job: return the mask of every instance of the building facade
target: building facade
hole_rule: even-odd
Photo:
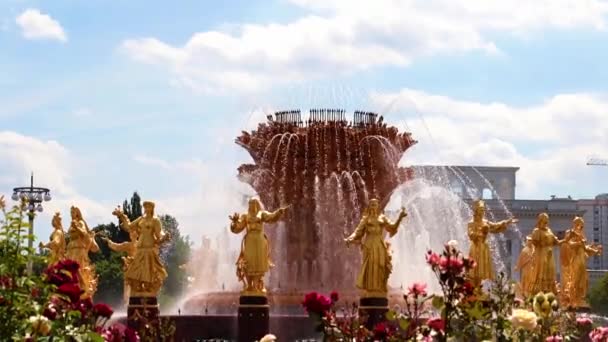
[[[487,217],[497,221],[513,217],[520,219],[518,223],[506,231],[499,239],[502,261],[509,276],[518,279],[520,275],[514,270],[526,237],[530,235],[537,222],[540,213],[548,213],[550,222],[549,226],[558,237],[563,238],[564,232],[571,227],[573,218],[577,216],[584,216],[587,222],[587,237],[589,241],[593,233],[608,232],[608,198],[581,203],[569,197],[565,198],[552,197],[546,200],[524,200],[516,199],[516,173],[519,167],[443,166],[415,166],[414,170],[417,177],[421,176],[433,183],[438,183],[444,186],[448,186],[466,201],[471,202],[478,199],[484,199],[489,210]],[[555,248],[554,257],[559,280],[561,268],[559,264],[559,248]],[[588,208],[593,207],[598,216],[589,217]],[[598,268],[602,266],[601,262]]]
[[[595,197],[595,199],[582,199],[578,201],[579,208],[585,212],[583,218],[585,221],[585,231],[586,237],[589,243],[597,243],[603,246],[604,253],[600,256],[594,256],[589,258],[588,263],[588,268],[596,270],[601,269],[608,269],[608,194],[602,194]]]

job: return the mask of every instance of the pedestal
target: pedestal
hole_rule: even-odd
[[[159,319],[160,313],[158,303],[156,297],[139,297],[133,296],[129,298],[129,303],[127,309],[127,326],[141,333],[142,329],[146,324],[151,327],[152,331],[147,331],[145,334],[149,336],[158,332],[159,326]]]
[[[251,342],[259,340],[265,335],[269,333],[269,308],[267,296],[247,296],[243,295],[239,297],[238,318],[238,342]]]
[[[359,317],[365,316],[367,319],[365,325],[370,330],[374,328],[377,324],[381,322],[386,321],[386,314],[388,311],[388,298],[378,297],[366,297],[360,298],[359,311]]]

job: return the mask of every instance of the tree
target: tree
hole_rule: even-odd
[[[102,300],[112,304],[118,304],[122,301],[123,281],[123,270],[122,253],[112,251],[101,237],[106,237],[115,242],[119,243],[129,241],[129,234],[121,228],[117,223],[101,224],[92,229],[96,234],[100,252],[89,255],[95,265],[99,280],[97,292],[95,296],[98,300]],[[182,236],[179,230],[179,223],[175,218],[169,215],[161,215],[160,218],[164,232],[170,234],[171,240],[161,248],[161,258],[169,275],[165,281],[161,290],[161,302],[170,303],[177,299],[187,285],[187,273],[183,266],[189,261],[191,249],[191,242],[187,236]],[[135,191],[131,199],[123,201],[123,210],[132,222],[142,215],[141,197]]]
[[[129,234],[119,226],[119,221],[115,223],[101,224],[92,229],[96,234],[96,240],[100,248],[100,252],[90,254],[91,261],[94,263],[98,277],[98,285],[95,297],[98,300],[102,300],[111,304],[117,305],[121,304],[124,287],[124,282],[122,253],[112,251],[101,237],[105,237],[116,243],[121,243],[129,240]],[[137,192],[134,192],[129,202],[126,199],[123,203],[123,210],[130,220],[134,220],[141,216],[142,212],[141,198]]]
[[[589,298],[589,304],[591,305],[593,312],[603,315],[608,315],[608,271],[601,279],[597,281],[590,291],[588,296]]]
[[[120,243],[129,240],[128,234],[115,223],[109,224],[103,224],[96,226],[93,230],[96,234],[96,240],[100,248],[99,252],[90,254],[91,261],[95,264],[96,270],[98,277],[98,286],[95,298],[119,307],[121,303],[123,288],[123,264],[121,253],[112,251],[101,237],[106,237],[112,241]]]
[[[132,221],[138,218],[142,215],[142,211],[141,198],[137,192],[136,190],[130,200],[130,204],[128,203],[126,199],[123,203],[123,210],[127,217]]]
[[[161,292],[163,302],[171,302],[178,298],[186,287],[188,283],[187,277],[187,273],[184,266],[189,261],[192,243],[187,236],[185,237],[180,234],[178,221],[170,215],[163,215],[158,218],[160,219],[165,233],[171,235],[171,241],[161,248],[161,258],[164,262],[166,268],[168,272],[168,276],[164,283]]]

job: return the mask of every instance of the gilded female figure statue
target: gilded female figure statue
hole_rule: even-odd
[[[118,252],[123,252],[127,255],[122,257],[123,263],[123,273],[126,272],[130,264],[134,258],[137,249],[136,245],[138,236],[136,229],[132,229],[128,231],[130,240],[122,243],[115,243],[107,238],[103,238],[106,242],[111,250]],[[128,302],[130,294],[130,290],[129,285],[125,277],[123,287],[123,298],[126,304]]]
[[[69,242],[67,246],[66,258],[77,262],[80,266],[79,270],[80,284],[84,292],[83,297],[92,297],[96,291],[97,287],[98,278],[95,272],[95,266],[90,263],[88,252],[98,252],[99,248],[95,240],[95,234],[91,231],[83,218],[79,207],[72,206],[70,210],[71,214],[71,224],[68,230]]]
[[[549,217],[547,213],[542,213],[538,215],[537,225],[533,230],[531,235],[534,248],[534,271],[532,289],[531,294],[535,295],[539,292],[549,292],[556,293],[556,271],[555,262],[553,254],[553,248],[561,243],[561,242],[553,233],[549,226]]]
[[[61,220],[61,216],[59,212],[56,212],[52,219],[52,225],[54,229],[50,236],[50,240],[47,244],[40,243],[40,247],[48,249],[50,252],[48,260],[48,265],[53,265],[65,258],[66,248],[65,234],[63,228]]]
[[[562,279],[561,285],[564,296],[564,300],[566,305],[574,307],[582,307],[587,306],[585,299],[587,294],[588,284],[587,260],[589,256],[600,255],[602,252],[602,246],[597,244],[587,244],[584,232],[584,220],[580,217],[575,217],[573,221],[573,227],[566,232],[565,238],[561,246],[561,253]]]
[[[388,278],[392,270],[392,266],[391,257],[388,244],[384,240],[384,229],[388,232],[390,237],[395,235],[401,222],[407,215],[406,211],[402,208],[398,218],[393,224],[381,211],[378,199],[371,199],[367,208],[359,224],[351,235],[344,240],[348,246],[352,243],[356,243],[361,244],[362,256],[362,266],[356,284],[357,288],[364,291],[364,297],[385,297],[387,294],[387,288]]]
[[[115,210],[111,213],[119,218],[121,227],[131,235],[131,230],[136,234],[132,237],[136,237],[135,251],[133,257],[129,262],[125,272],[124,277],[130,289],[130,296],[141,297],[154,297],[158,294],[167,275],[167,273],[160,259],[160,246],[170,238],[169,235],[163,233],[160,219],[155,216],[154,210],[155,206],[154,202],[148,201],[144,201],[142,205],[144,209],[144,214],[132,222],[129,219],[119,208]]]
[[[230,228],[233,233],[237,234],[245,230],[246,232],[241,244],[241,251],[237,261],[237,275],[239,279],[244,285],[243,293],[262,294],[266,293],[263,277],[272,265],[270,258],[270,249],[267,237],[264,232],[264,223],[274,223],[280,220],[286,212],[287,208],[280,208],[273,212],[268,212],[264,210],[260,201],[255,198],[250,198],[248,205],[248,212],[240,215],[236,213],[230,216],[231,224]]]
[[[489,221],[485,219],[485,204],[483,200],[479,200],[474,203],[473,214],[473,218],[468,224],[468,234],[471,244],[469,253],[469,257],[476,262],[476,266],[470,272],[469,276],[471,281],[474,285],[479,286],[483,280],[492,280],[494,277],[492,266],[491,252],[487,242],[488,233],[501,233],[505,231],[510,224],[518,223],[518,220],[514,218],[497,222]]]
[[[520,294],[525,298],[534,294],[531,293],[534,277],[534,247],[531,236],[527,236],[525,244],[520,254],[516,268],[520,273]]]

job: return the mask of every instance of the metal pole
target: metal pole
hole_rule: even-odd
[[[28,239],[29,259],[27,263],[27,274],[30,275],[33,273],[33,245],[34,223],[34,214],[35,216],[33,209],[28,212],[29,225],[28,230]]]

